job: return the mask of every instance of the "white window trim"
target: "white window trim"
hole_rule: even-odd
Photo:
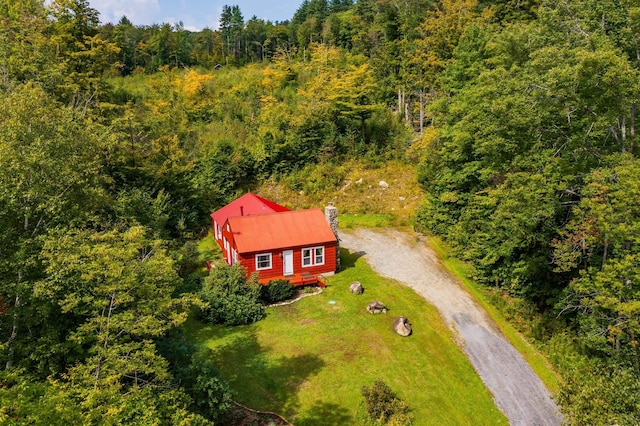
[[[273,264],[272,261],[272,253],[260,253],[255,255],[256,270],[268,270],[272,269]],[[269,262],[269,266],[267,267],[260,267],[259,264],[259,257],[261,256],[268,256]]]
[[[324,265],[325,257],[325,246],[314,246],[316,247],[303,248],[301,251],[301,256],[302,267],[305,268]],[[322,249],[322,262],[316,263],[316,253],[314,252],[318,249]],[[305,262],[305,251],[310,251],[310,257],[311,263],[305,265],[304,260]]]
[[[234,248],[232,248],[232,264],[234,264],[238,262],[238,254],[236,249]]]

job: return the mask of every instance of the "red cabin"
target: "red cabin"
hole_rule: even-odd
[[[314,284],[319,282],[322,286],[324,276],[333,274],[337,270],[338,240],[320,209],[289,211],[257,215],[228,217],[222,229],[223,253],[228,264],[240,263],[247,269],[248,275],[257,271],[261,284],[276,279],[287,279],[294,285]]]
[[[222,234],[222,228],[228,218],[235,216],[245,216],[269,213],[289,211],[289,209],[271,201],[251,193],[247,193],[225,206],[211,214],[214,236],[219,246],[225,251],[226,244],[223,239]]]

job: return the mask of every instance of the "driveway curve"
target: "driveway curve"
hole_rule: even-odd
[[[511,425],[561,425],[561,417],[549,391],[518,352],[504,337],[482,307],[472,298],[460,284],[442,265],[438,257],[418,235],[394,229],[357,229],[340,231],[341,246],[353,251],[361,252],[374,270],[381,275],[395,279],[409,286],[437,308],[447,324],[459,338],[459,343],[483,381],[492,394],[496,405],[507,417]]]

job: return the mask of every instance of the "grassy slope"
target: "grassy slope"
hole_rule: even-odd
[[[416,172],[413,166],[399,162],[388,162],[379,167],[371,167],[355,162],[343,164],[345,177],[340,187],[302,195],[287,189],[285,185],[264,184],[260,189],[270,196],[276,197],[284,204],[297,208],[322,207],[325,201],[333,200],[341,213],[339,219],[341,228],[370,227],[387,227],[411,224],[412,220],[423,194],[416,180]],[[481,287],[468,278],[468,268],[461,262],[449,256],[445,245],[436,238],[429,238],[429,244],[438,253],[447,269],[459,278],[464,286],[485,309],[507,338],[521,354],[547,386],[555,394],[559,388],[559,378],[543,355],[526,341],[523,337],[488,300]],[[383,189],[376,184],[382,179],[390,184],[389,188]],[[359,179],[363,179],[363,184],[354,184]]]
[[[389,161],[377,166],[352,161],[341,164],[335,172],[343,177],[337,187],[318,188],[311,192],[293,190],[283,182],[268,181],[256,189],[256,193],[293,209],[310,208],[323,208],[329,201],[333,201],[341,214],[370,217],[372,215],[385,216],[385,226],[391,226],[405,224],[411,221],[420,202],[423,198],[423,194],[416,180],[416,172],[413,166],[397,161]],[[318,164],[317,169],[309,171],[308,176],[301,174],[298,178],[312,180],[324,166]],[[379,187],[380,180],[388,183],[388,188]],[[301,182],[301,186],[306,186],[309,182]]]
[[[365,416],[360,388],[382,378],[412,407],[416,425],[439,424],[506,424],[506,420],[493,403],[490,395],[469,363],[454,341],[454,337],[441,320],[436,310],[408,288],[378,276],[356,255],[342,251],[346,270],[330,279],[328,287],[322,295],[305,298],[292,305],[268,309],[266,319],[250,326],[238,327],[205,326],[195,321],[188,322],[187,330],[192,339],[203,344],[237,393],[236,400],[255,408],[282,413],[297,425],[332,425],[359,424]],[[414,334],[406,339],[396,335],[390,327],[398,315],[406,315],[413,324]],[[379,299],[392,309],[385,315],[372,315],[365,312],[366,303]],[[356,296],[348,292],[348,284],[356,279],[365,285],[365,295]]]
[[[279,411],[294,419],[297,425],[357,424],[364,415],[359,388],[381,377],[413,407],[417,424],[505,423],[506,421],[490,401],[488,393],[462,354],[452,343],[452,337],[433,308],[410,290],[376,276],[362,260],[331,279],[331,285],[323,295],[305,299],[289,307],[270,309],[267,319],[251,326],[234,328],[206,327],[194,321],[189,323],[189,330],[195,340],[206,343],[238,393],[237,399],[257,408]],[[421,192],[415,181],[415,171],[409,165],[391,162],[375,169],[354,163],[344,165],[345,177],[342,187],[303,195],[280,184],[268,182],[255,191],[261,195],[293,208],[321,207],[328,201],[334,201],[341,212],[340,227],[384,227],[409,224],[421,197]],[[447,267],[485,308],[509,340],[522,354],[553,393],[558,390],[558,378],[547,362],[486,299],[481,289],[468,279],[464,264],[448,256],[445,246],[436,239],[430,239],[430,244],[438,253]],[[390,325],[396,314],[408,315],[417,333],[408,339],[399,339],[390,332]],[[395,309],[384,317],[374,317],[361,311],[366,303],[379,298]],[[345,289],[352,280],[360,280],[368,288],[364,296],[351,296]],[[391,184],[387,190],[376,185],[381,179]],[[328,300],[337,300],[337,305],[327,305]],[[415,353],[427,355],[416,359]],[[401,313],[396,306],[404,306]],[[363,184],[354,183],[362,178]]]

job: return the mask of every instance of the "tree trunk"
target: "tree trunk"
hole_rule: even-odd
[[[15,350],[14,341],[17,337],[18,321],[18,312],[20,305],[20,298],[17,294],[15,298],[13,319],[12,330],[8,343],[8,355],[6,364],[5,369],[7,370],[12,367],[13,358]],[[19,282],[20,280],[20,272],[19,274]]]
[[[621,141],[621,151],[622,153],[626,152],[626,145],[625,147],[626,141],[626,117],[622,116],[619,120],[620,133]]]
[[[411,121],[410,113],[409,104],[404,98],[404,94],[403,93],[403,97],[405,116],[405,121],[406,125],[410,125],[412,124]]]
[[[617,132],[615,128],[615,125],[611,125],[609,128],[612,135],[616,142],[616,143],[620,143],[622,146],[623,151],[624,149],[624,147]]]
[[[110,321],[111,317],[114,307],[114,303],[116,295],[115,291],[110,294],[110,302],[107,314],[105,331],[106,333],[104,340],[103,348],[105,352],[108,346],[109,334]],[[103,354],[99,352],[98,357],[97,366],[95,372],[95,377],[94,388],[97,388],[99,381],[103,356]],[[100,324],[100,328],[98,332],[99,335],[102,334],[103,326],[102,328],[103,321],[101,320]],[[101,316],[104,318],[104,308]]]

